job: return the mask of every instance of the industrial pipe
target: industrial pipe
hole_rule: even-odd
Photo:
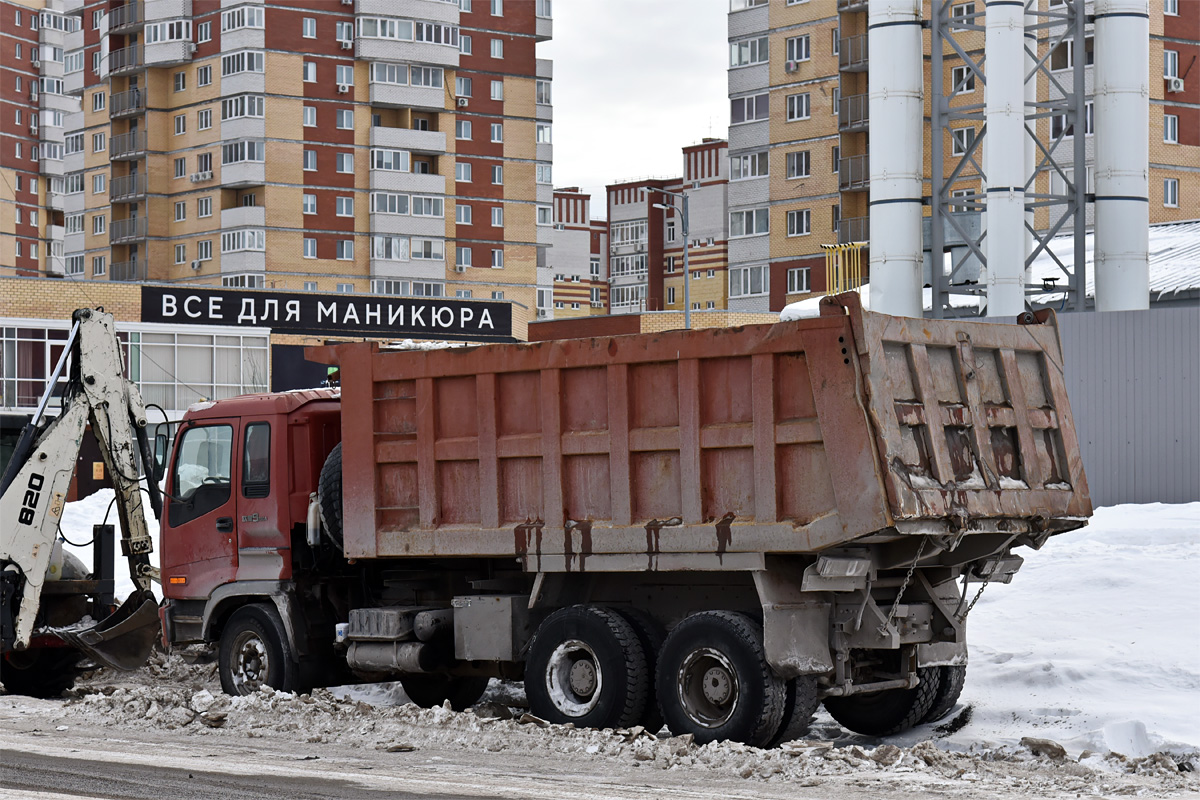
[[[871,308],[891,315],[922,317],[922,277],[923,255],[922,230],[923,125],[923,71],[922,12],[920,0],[869,0],[868,15],[870,172],[870,248],[869,263]]]
[[[1096,310],[1101,311],[1137,310],[1149,308],[1148,263],[1148,101],[1149,19],[1147,0],[1095,0],[1095,217],[1095,274]],[[1076,124],[1076,135],[1081,135],[1082,119]],[[1076,52],[1082,49],[1077,41]]]

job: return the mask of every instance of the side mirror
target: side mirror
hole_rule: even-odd
[[[160,483],[165,473],[166,463],[168,453],[168,438],[166,434],[158,432],[155,437],[153,476],[155,483]]]

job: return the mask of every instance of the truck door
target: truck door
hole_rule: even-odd
[[[288,517],[285,445],[286,426],[280,423],[277,436],[269,419],[244,419],[242,432],[241,467],[238,481],[236,526],[238,547],[238,580],[278,580],[290,578],[290,534]]]
[[[233,418],[206,420],[198,424],[186,426],[179,435],[169,482],[161,536],[163,593],[168,599],[207,598],[215,588],[234,579],[237,565],[235,514],[237,505],[233,490],[234,445],[240,434],[240,421]]]

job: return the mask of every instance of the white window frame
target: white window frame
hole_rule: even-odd
[[[786,96],[786,122],[807,120],[811,118],[811,95],[807,92],[793,94]]]
[[[1163,139],[1164,143],[1179,144],[1178,131],[1178,115],[1172,114],[1164,114],[1164,130]]]
[[[1169,208],[1179,208],[1179,181],[1175,178],[1165,178],[1163,182],[1163,206]]]
[[[768,264],[741,267],[733,267],[729,269],[729,297],[733,298],[757,296],[761,296],[769,294],[770,289]],[[754,289],[756,275],[758,283],[758,291]]]
[[[811,268],[807,267],[789,268],[787,274],[787,293],[791,294],[808,293],[812,291],[811,286]]]
[[[787,237],[798,237],[810,235],[812,233],[811,226],[811,209],[796,209],[787,211]]]

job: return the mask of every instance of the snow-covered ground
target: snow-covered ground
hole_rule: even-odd
[[[970,665],[958,715],[970,705],[969,721],[953,734],[937,736],[942,746],[957,750],[1004,749],[1029,736],[1058,740],[1076,758],[1085,750],[1138,757],[1165,750],[1177,752],[1200,748],[1200,627],[1193,597],[1200,570],[1200,502],[1182,505],[1129,505],[1098,509],[1089,527],[1052,538],[1040,552],[1022,550],[1026,563],[1010,585],[990,585],[969,617]],[[113,497],[109,490],[67,506],[61,531],[72,541],[85,543]],[[815,732],[830,740],[868,741],[841,732],[827,715],[818,715]],[[355,695],[379,705],[404,699],[399,691],[366,691]],[[890,740],[906,748],[935,734],[929,725]],[[118,597],[133,588],[118,556]],[[90,547],[67,547],[90,565]]]

